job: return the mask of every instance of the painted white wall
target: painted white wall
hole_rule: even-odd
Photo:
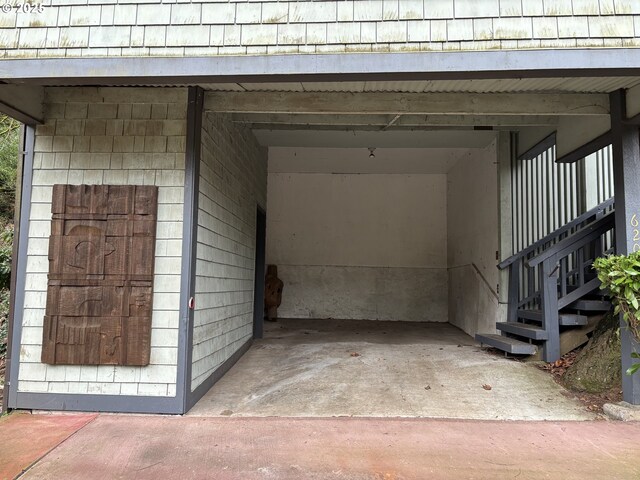
[[[499,275],[495,257],[499,241],[498,224],[498,179],[496,142],[484,149],[467,152],[449,172],[447,178],[448,259],[449,275],[449,321],[471,335],[480,332],[494,332],[499,309],[497,290]]]
[[[270,172],[268,178],[267,262],[279,265],[279,275],[285,283],[283,301],[278,314],[283,317],[344,318],[419,321],[447,321],[447,259],[446,177],[443,173],[423,174],[322,174]],[[363,155],[362,149],[298,149],[298,155],[316,157],[323,153],[331,161],[335,161],[337,155]],[[270,150],[270,168],[287,160],[279,150]],[[397,158],[402,160],[402,152],[397,150]],[[423,160],[428,163],[426,152]]]
[[[273,173],[268,176],[269,207],[267,255],[269,262],[277,264],[425,268],[446,268],[446,175],[376,175],[320,174],[281,174]]]

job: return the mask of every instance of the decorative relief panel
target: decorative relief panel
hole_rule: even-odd
[[[149,364],[157,205],[157,186],[55,185],[53,189],[52,226],[49,247],[49,274],[42,356],[42,362],[50,364],[90,364],[145,365]]]

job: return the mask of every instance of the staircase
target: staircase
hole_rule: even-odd
[[[595,258],[613,252],[614,218],[613,199],[610,199],[499,264],[498,269],[508,269],[509,275],[507,322],[498,322],[496,327],[500,334],[477,334],[475,339],[483,345],[489,345],[512,355],[532,355],[542,348],[542,360],[550,362],[560,359],[560,332],[570,328],[586,325],[589,317],[609,310],[611,306],[599,290],[600,283],[592,266]]]

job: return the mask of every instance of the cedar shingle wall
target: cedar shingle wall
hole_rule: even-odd
[[[170,1],[53,0],[46,2],[42,13],[10,13],[0,15],[0,55],[8,57],[151,56],[203,56],[222,55],[391,51],[485,50],[505,49],[640,46],[640,3],[636,0],[463,0],[283,1],[195,1],[188,3]]]
[[[250,130],[232,123],[227,115],[204,113],[202,133],[202,154],[200,170],[196,276],[196,308],[194,318],[192,384],[193,391],[218,367],[252,337],[254,288],[256,211],[257,205],[266,206],[267,151],[259,146]]]
[[[182,233],[187,89],[56,88],[46,90],[46,124],[37,127],[34,162],[32,201],[30,215],[24,316],[22,330],[18,391],[87,394],[175,396],[176,387]],[[144,367],[47,365],[40,363],[43,321],[47,291],[48,247],[51,224],[52,186],[58,183],[81,184],[158,185],[158,215],[153,300],[150,366]]]

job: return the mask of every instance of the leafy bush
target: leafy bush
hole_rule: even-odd
[[[13,236],[13,227],[10,225],[5,225],[0,232],[0,360],[5,357],[7,346],[7,336],[9,309],[9,290],[11,271],[12,248]]]
[[[19,148],[19,133],[20,123],[13,119],[4,115],[0,115],[0,218],[10,222],[13,218],[15,198],[17,164],[19,156],[18,154]]]
[[[601,283],[601,289],[608,291],[615,308],[614,313],[621,313],[633,338],[640,344],[640,251],[627,255],[614,255],[596,259],[594,265]],[[640,368],[640,363],[635,363],[626,372],[630,375],[636,373]],[[632,358],[640,359],[640,354],[633,351]]]
[[[13,237],[13,227],[10,225],[6,225],[0,232],[0,289],[8,289],[10,285]]]
[[[7,348],[8,319],[9,311],[9,290],[1,290],[0,293],[0,359],[4,358],[6,354]]]
[[[4,224],[13,221],[14,211],[17,167],[19,156],[19,133],[20,123],[4,115],[0,115],[0,360],[4,358],[6,353],[9,306],[9,287],[10,283],[13,236],[13,226]]]

